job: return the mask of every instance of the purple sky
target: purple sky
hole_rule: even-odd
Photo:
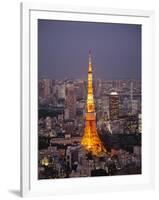
[[[88,54],[90,48],[92,50],[93,70],[94,77],[104,79],[141,79],[141,25],[119,24],[101,23],[79,22],[64,21],[44,20],[38,20],[38,58],[39,78],[50,78],[54,79],[75,78],[87,78]]]

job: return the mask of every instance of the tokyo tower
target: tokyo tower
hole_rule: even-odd
[[[93,92],[93,87],[92,80],[93,82],[92,70],[92,66],[91,51],[89,51],[89,59],[88,70],[88,74],[87,93],[86,109],[85,118],[85,124],[84,133],[81,142],[81,144],[85,150],[94,155],[99,157],[106,153],[106,150],[99,137],[97,132],[96,121],[96,117],[94,101]]]

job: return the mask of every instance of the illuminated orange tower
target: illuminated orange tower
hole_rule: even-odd
[[[106,150],[101,141],[98,135],[96,125],[96,117],[94,101],[93,94],[92,74],[92,66],[91,55],[91,51],[89,51],[89,57],[88,74],[87,93],[86,113],[85,116],[85,124],[84,133],[81,141],[81,145],[83,146],[85,150],[89,152],[93,155],[98,156],[102,156],[106,151]]]

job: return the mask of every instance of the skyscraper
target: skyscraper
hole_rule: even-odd
[[[66,103],[66,108],[67,108],[69,113],[69,117],[70,119],[74,119],[76,114],[76,101],[75,90],[73,85],[69,85],[67,88],[67,92]]]
[[[44,93],[44,97],[46,97],[50,95],[51,95],[52,91],[52,80],[48,79],[43,79],[43,83]]]
[[[115,120],[118,119],[119,115],[119,96],[117,92],[111,92],[109,96],[109,112],[110,118],[111,120]]]
[[[65,99],[66,97],[66,89],[64,84],[60,84],[58,88],[58,98]]]
[[[98,135],[96,125],[96,117],[94,101],[93,93],[92,74],[92,64],[91,57],[91,53],[89,50],[89,58],[88,73],[87,92],[86,110],[85,119],[85,124],[84,133],[82,138],[81,143],[85,150],[91,153],[92,155],[99,156],[103,155],[106,151],[106,150],[101,141]]]

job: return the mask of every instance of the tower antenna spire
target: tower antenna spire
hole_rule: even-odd
[[[89,59],[88,72],[92,72],[92,62],[91,49],[89,49]]]
[[[92,84],[93,79],[92,66],[91,54],[91,50],[89,50],[89,58],[88,70],[88,74],[87,93],[86,107],[85,120],[85,124],[84,133],[82,138],[81,143],[85,150],[92,153],[92,155],[98,156],[98,157],[102,155],[107,151],[101,141],[97,132],[96,121],[96,117],[94,101],[93,92],[93,82]]]

